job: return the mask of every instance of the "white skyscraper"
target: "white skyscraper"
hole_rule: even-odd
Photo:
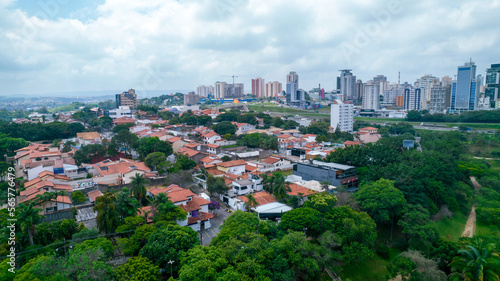
[[[339,100],[334,100],[331,106],[331,121],[330,126],[335,130],[338,126],[342,132],[353,132],[353,104],[346,104]]]
[[[225,88],[227,84],[226,82],[222,82],[216,81],[214,85],[214,98],[217,99],[223,99],[225,98],[224,93],[225,95]]]
[[[197,87],[197,95],[201,97],[209,97],[213,98],[214,86],[210,85],[201,85]]]
[[[362,109],[367,109],[378,110],[379,108],[379,87],[372,81],[368,81],[364,86],[364,92],[362,104]]]

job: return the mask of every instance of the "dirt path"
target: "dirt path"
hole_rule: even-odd
[[[472,238],[474,236],[476,223],[476,217],[475,206],[472,206],[472,208],[468,219],[463,233],[461,237],[468,237]],[[481,187],[481,186],[474,177],[470,177],[471,182],[474,186],[475,191],[478,191]]]

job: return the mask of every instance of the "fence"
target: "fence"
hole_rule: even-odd
[[[264,172],[262,173],[270,172],[286,170],[290,170],[293,169],[294,165],[295,164],[291,164],[287,165],[284,165],[275,167],[263,168],[259,168],[259,171]]]
[[[60,220],[67,219],[73,219],[75,218],[73,209],[67,209],[63,210],[57,211],[43,215],[46,217],[41,220],[40,219],[40,223],[44,223],[47,222],[47,223]]]

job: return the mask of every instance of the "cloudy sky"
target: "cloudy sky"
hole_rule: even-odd
[[[484,74],[485,69],[492,63],[500,63],[500,0],[478,1],[445,0],[437,1],[423,0],[419,1],[317,0],[308,2],[296,0],[150,0],[146,1],[100,0],[73,1],[67,0],[0,0],[0,95],[42,94],[60,92],[134,89],[147,95],[147,90],[185,89],[194,91],[199,84],[212,84],[216,81],[233,81],[228,75],[237,74],[236,82],[245,82],[245,90],[250,92],[250,79],[261,76],[267,81],[284,81],[289,70],[299,73],[299,87],[308,90],[320,84],[327,90],[335,88],[338,69],[350,69],[365,82],[378,74],[385,74],[391,81],[396,81],[400,70],[402,81],[414,82],[417,78],[429,73],[439,77],[456,74],[456,68],[471,58],[478,66],[478,74]]]

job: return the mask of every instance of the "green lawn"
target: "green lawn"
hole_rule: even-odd
[[[289,170],[285,170],[280,172],[285,176],[288,176],[293,174],[293,170],[291,169]]]
[[[498,173],[500,173],[500,160],[485,160],[491,165],[490,168],[493,172],[494,171]]]
[[[477,222],[476,225],[475,235],[480,236],[487,236],[494,237],[499,235],[499,234],[498,230],[492,230],[489,225],[484,224],[480,222]]]
[[[387,280],[386,277],[389,273],[386,267],[389,262],[384,260],[376,254],[373,258],[367,261],[360,265],[355,265],[343,266],[342,272],[337,272],[343,280],[349,278],[353,281],[383,281]]]
[[[451,218],[443,219],[436,222],[437,230],[441,237],[445,240],[456,242],[461,236],[464,230],[468,217],[460,212],[456,212]]]

